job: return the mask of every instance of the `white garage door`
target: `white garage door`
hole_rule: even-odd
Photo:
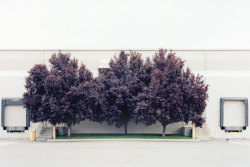
[[[243,101],[225,101],[224,106],[224,126],[245,126],[245,106]]]
[[[19,106],[13,106],[15,105],[11,106],[7,105],[6,107],[5,105],[5,124],[6,128],[8,126],[21,126],[25,127],[26,125],[26,109],[21,106],[17,105]]]

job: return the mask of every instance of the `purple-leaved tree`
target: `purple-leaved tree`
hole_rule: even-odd
[[[70,105],[66,98],[66,94],[70,91],[72,87],[77,86],[78,78],[77,74],[78,70],[77,60],[75,59],[70,59],[70,54],[64,54],[60,52],[57,54],[53,54],[49,61],[51,63],[51,67],[49,75],[45,80],[45,87],[50,108],[51,112],[50,118],[47,120],[53,125],[58,125],[56,124],[66,123],[68,127],[68,136],[70,136],[70,133],[71,125],[81,120],[80,116],[81,112],[77,110],[78,111],[73,111],[69,109],[69,105]]]
[[[166,126],[171,123],[178,122],[183,120],[182,107],[183,100],[181,88],[182,78],[182,71],[184,66],[184,62],[172,52],[166,54],[166,50],[161,50],[154,55],[153,60],[154,69],[151,76],[151,81],[149,89],[151,96],[151,108],[154,112],[156,116],[156,120],[160,122],[163,127],[162,136],[165,136]]]
[[[76,124],[85,119],[90,115],[89,113],[91,109],[93,109],[93,102],[90,100],[92,96],[91,92],[93,85],[93,78],[91,72],[82,64],[78,69],[78,60],[70,58],[70,54],[64,54],[60,52],[57,54],[53,54],[49,61],[51,64],[51,68],[49,72],[45,65],[36,65],[30,70],[29,75],[26,80],[26,86],[27,92],[23,96],[23,101],[29,112],[29,116],[33,122],[37,122],[46,121],[50,122],[53,126],[63,123],[67,124],[68,128],[68,136],[71,136],[71,126]],[[92,104],[92,108],[90,108],[89,104]]]
[[[208,96],[208,86],[203,79],[204,78],[200,75],[195,76],[188,67],[183,73],[183,84],[182,88],[183,92],[183,106],[184,122],[188,123],[190,121],[198,127],[202,127],[205,121],[204,112],[207,104]]]
[[[44,65],[38,64],[33,67],[29,72],[28,71],[29,75],[26,79],[26,82],[25,87],[27,91],[23,94],[23,99],[22,99],[24,106],[24,107],[28,108],[28,113],[29,119],[33,122],[40,122],[47,121],[50,115],[49,113],[49,109],[48,102],[46,96],[46,91],[44,85],[44,81],[49,74],[49,72],[46,66]]]
[[[151,81],[148,87],[145,87],[141,93],[137,97],[137,103],[136,107],[134,111],[134,115],[136,123],[140,122],[146,125],[151,125],[159,121],[163,127],[162,136],[165,136],[166,126],[171,123],[183,121],[186,123],[191,122],[197,124],[195,125],[201,127],[204,122],[204,118],[203,114],[205,109],[208,96],[207,92],[208,88],[204,81],[200,75],[195,76],[188,67],[185,71],[184,68],[184,61],[175,55],[175,53],[171,52],[167,54],[166,50],[160,49],[153,57],[153,67],[151,75]]]
[[[195,76],[188,68],[184,71],[184,62],[172,52],[167,54],[166,50],[160,49],[153,57],[153,62],[148,57],[144,62],[139,53],[132,51],[128,53],[121,51],[118,57],[115,56],[109,63],[110,68],[104,69],[99,69],[99,76],[94,80],[91,73],[83,64],[78,69],[78,63],[76,59],[70,59],[70,54],[64,54],[60,52],[54,55],[50,58],[51,68],[49,72],[45,65],[36,65],[29,71],[29,75],[26,79],[26,83],[25,87],[28,91],[23,94],[23,103],[28,109],[30,119],[34,122],[49,121],[53,126],[62,123],[66,123],[68,127],[68,136],[71,136],[71,126],[77,124],[81,121],[87,119],[96,122],[106,122],[110,125],[114,124],[118,127],[124,126],[125,134],[127,134],[127,127],[129,122],[133,120],[137,123],[142,123],[146,125],[151,125],[159,121],[163,127],[162,135],[165,136],[166,126],[171,123],[182,121],[186,123],[191,122],[201,127],[205,120],[203,115],[208,97],[208,85],[206,85],[201,75]]]
[[[70,54],[64,54],[60,52],[51,56],[49,61],[51,64],[51,68],[49,76],[45,79],[45,88],[47,92],[49,100],[49,104],[51,108],[51,116],[49,122],[54,125],[62,123],[66,123],[68,128],[68,136],[71,136],[71,126],[74,125],[87,118],[89,108],[83,105],[88,103],[88,99],[82,97],[85,97],[87,82],[90,82],[92,79],[92,75],[90,71],[83,65],[78,69],[78,61],[75,59],[70,59]],[[83,88],[83,90],[79,89]]]
[[[118,57],[115,56],[109,63],[110,68],[106,69],[99,69],[99,75],[97,80],[99,99],[99,103],[103,114],[103,120],[110,125],[114,124],[118,127],[124,126],[125,135],[127,133],[127,128],[128,124],[133,118],[133,112],[136,106],[136,97],[150,81],[150,76],[145,73],[151,73],[151,68],[148,58],[146,62],[144,62],[140,54],[132,51],[128,53],[121,51]]]

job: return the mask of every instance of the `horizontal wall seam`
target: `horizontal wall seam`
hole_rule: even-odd
[[[125,48],[127,49],[0,49],[0,53],[2,51],[9,51],[7,52],[16,51],[40,51],[38,52],[47,51],[99,51],[122,51],[120,50],[129,51],[157,51],[160,49],[129,49]],[[250,49],[168,49],[166,50],[179,51],[205,51],[203,52],[212,51],[250,51]]]
[[[193,73],[197,75],[198,74],[203,75],[205,77],[250,77],[250,71],[217,71],[213,70],[203,71],[195,71],[194,69]],[[9,71],[2,70],[1,72],[0,70],[0,77],[27,77],[29,72],[21,70]],[[93,75],[96,77],[98,75],[98,71],[92,71]]]

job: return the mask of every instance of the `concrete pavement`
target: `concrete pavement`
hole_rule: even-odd
[[[246,167],[250,166],[250,140],[219,141],[199,142],[165,142],[143,141],[96,141],[74,142],[31,142],[23,140],[0,140],[0,166],[7,167],[58,167],[56,166],[65,167],[73,166],[96,167],[148,167],[169,166],[173,167],[177,166],[194,167],[233,167],[237,166]]]

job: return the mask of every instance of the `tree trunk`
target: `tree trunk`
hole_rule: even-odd
[[[166,125],[162,125],[163,127],[162,137],[165,137],[166,131]]]
[[[68,130],[68,137],[71,137],[71,124],[67,124]]]
[[[127,135],[127,127],[128,123],[126,123],[124,124],[125,130],[125,135]]]

